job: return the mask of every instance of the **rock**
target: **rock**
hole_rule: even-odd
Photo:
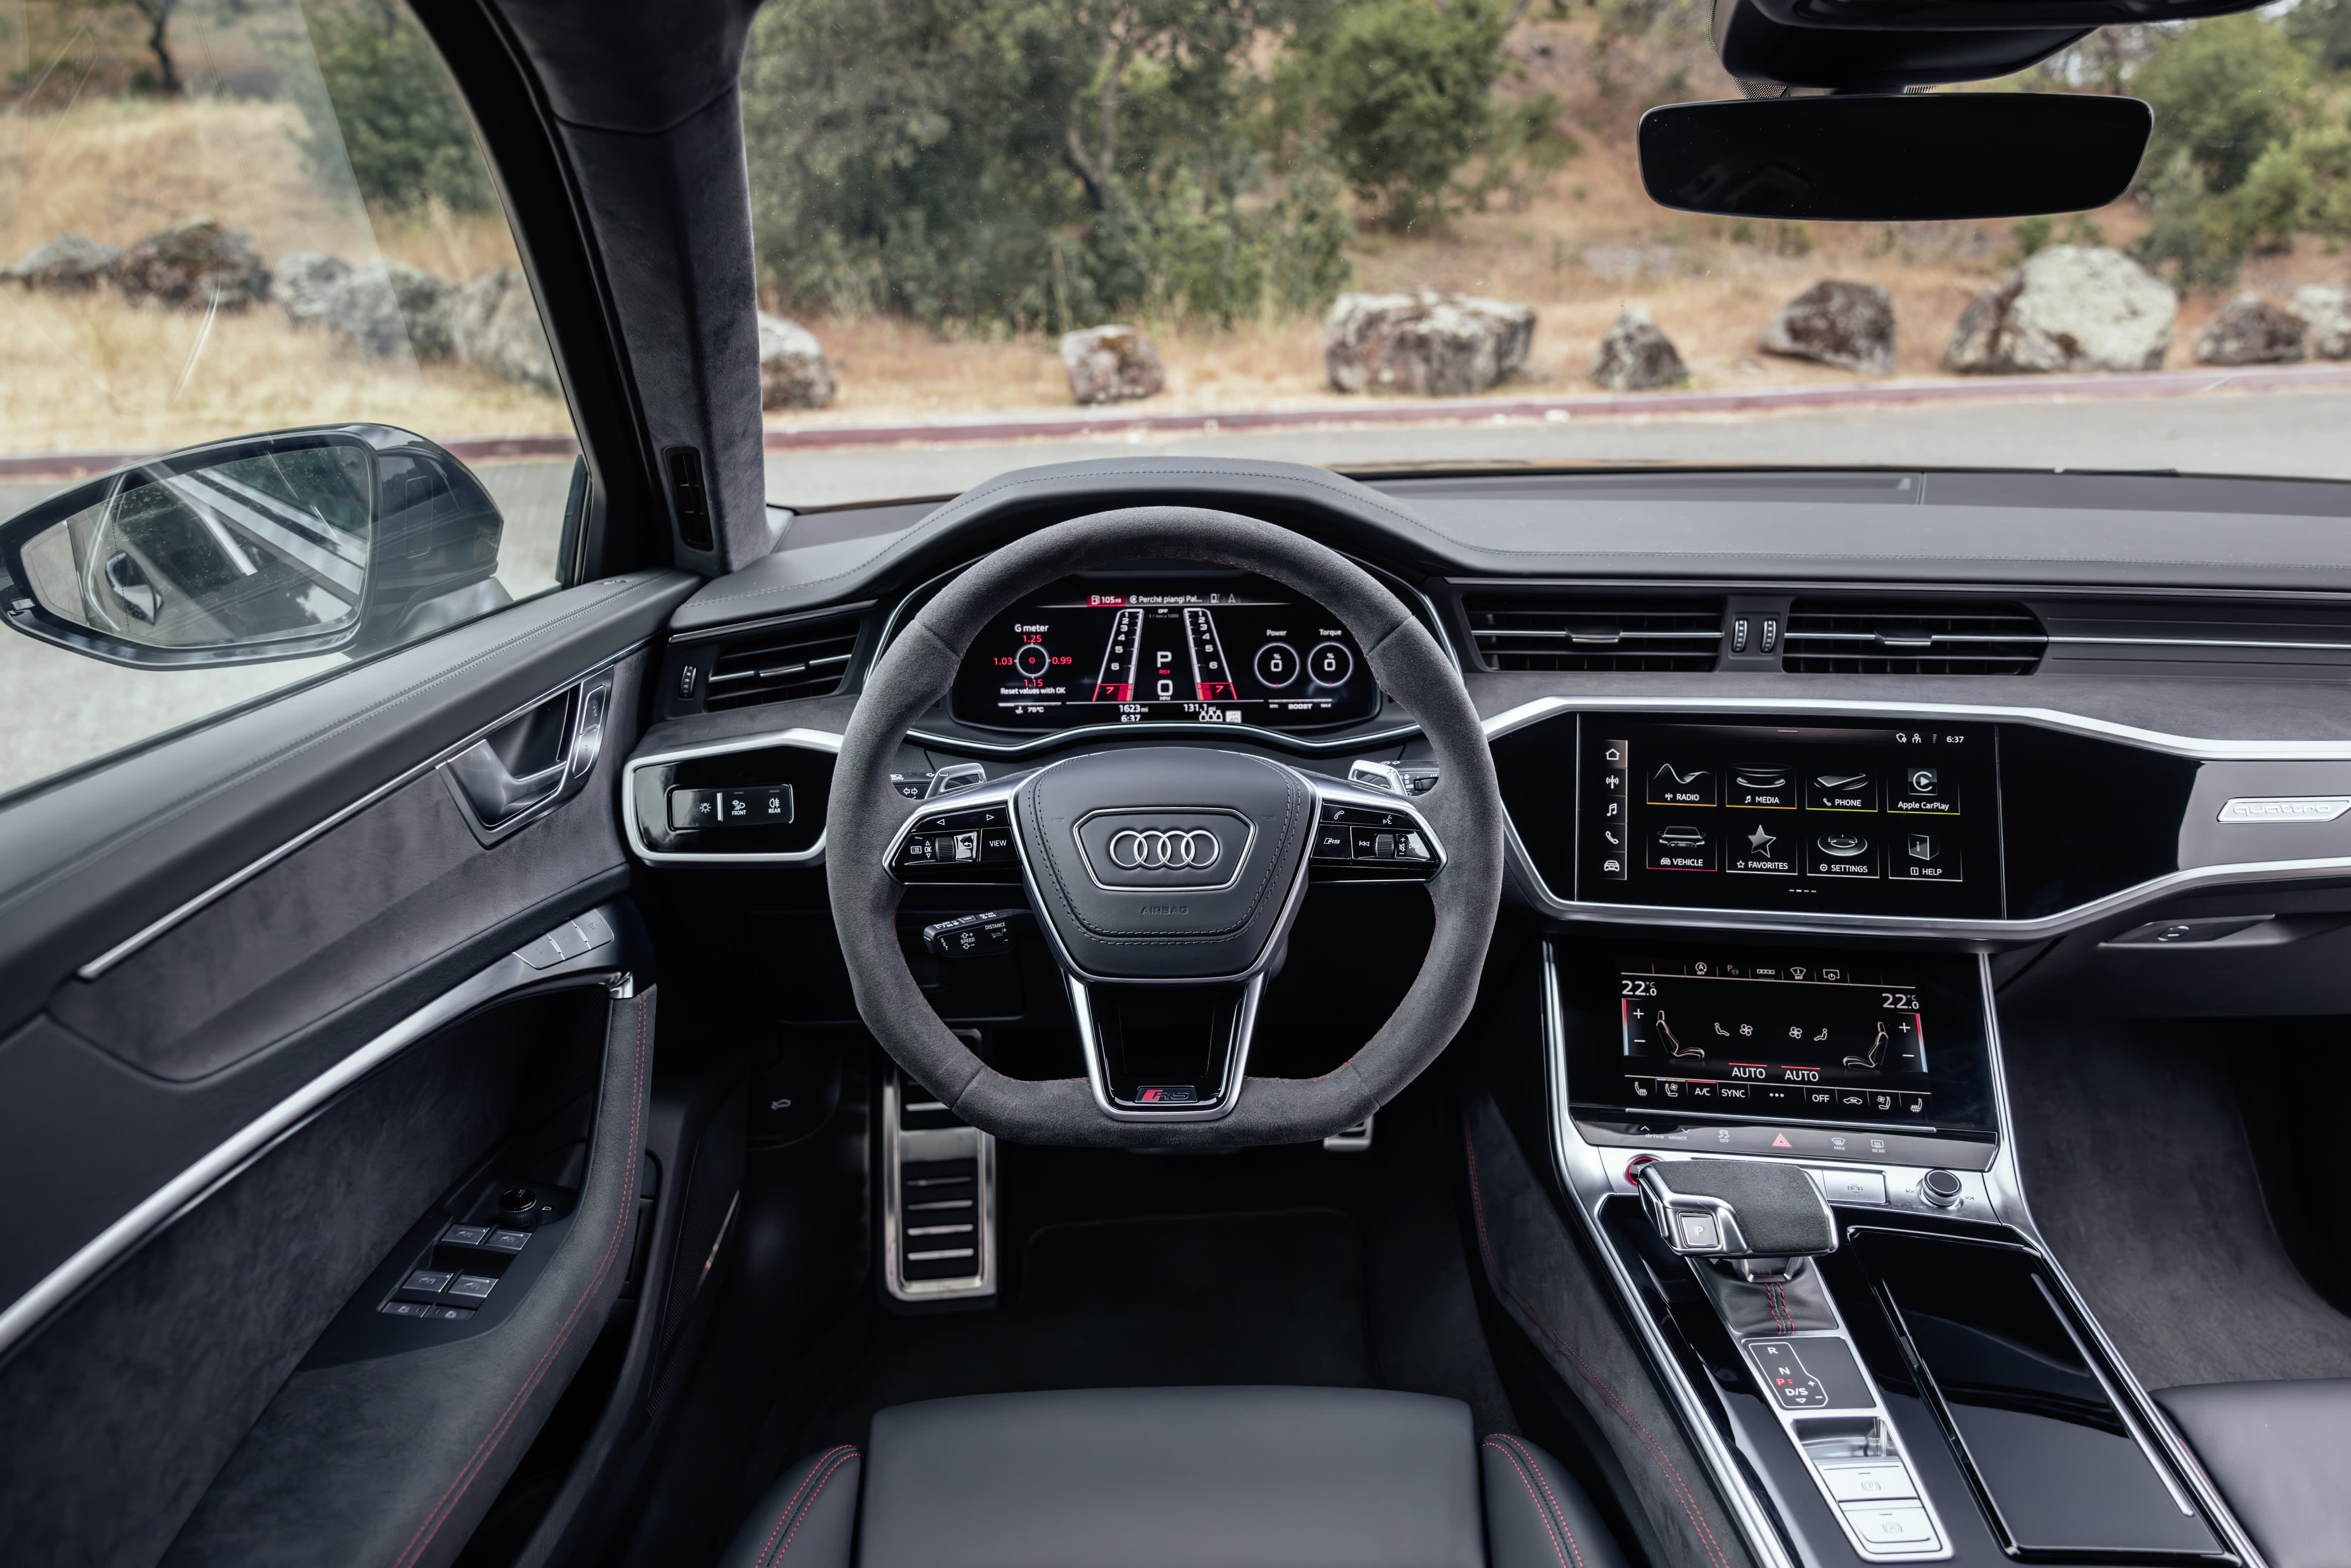
[[[449,309],[454,352],[462,362],[484,368],[504,379],[529,385],[559,398],[563,390],[548,339],[526,279],[516,269],[500,267],[481,276],[457,292]]]
[[[292,324],[298,328],[313,325],[323,319],[325,303],[334,288],[350,276],[351,268],[343,260],[319,253],[305,251],[282,257],[274,276],[272,292]]]
[[[1942,357],[1945,369],[1960,373],[2031,373],[2062,371],[2153,370],[2162,366],[2179,306],[2176,291],[2130,258],[2109,247],[2059,246],[2039,251],[1965,308]]]
[[[238,310],[269,297],[271,277],[247,232],[225,229],[211,217],[197,217],[137,241],[116,261],[113,277],[126,298],[191,309],[224,308]]]
[[[2312,358],[2329,360],[2351,359],[2351,288],[2335,285],[2308,285],[2298,289],[2292,298],[2292,310],[2309,326],[2304,346]]]
[[[1135,328],[1119,324],[1110,324],[1066,333],[1060,340],[1060,351],[1074,402],[1084,406],[1146,398],[1164,390],[1164,366],[1153,345]]]
[[[1767,327],[1760,345],[1765,352],[1821,362],[1877,377],[1891,374],[1896,360],[1896,323],[1889,292],[1877,285],[1824,278],[1782,306]]]
[[[2232,300],[2199,332],[2193,348],[2194,360],[2199,364],[2239,365],[2300,361],[2304,358],[2308,325],[2304,319],[2272,304],[2258,296],[2248,294]]]
[[[830,404],[836,390],[832,371],[825,360],[819,340],[805,328],[788,319],[761,312],[758,317],[761,409],[820,408]]]
[[[1590,377],[1599,386],[1614,392],[1641,391],[1678,384],[1688,378],[1688,370],[1672,343],[1644,308],[1627,308],[1615,319],[1594,350]]]
[[[319,317],[335,332],[363,351],[378,358],[395,357],[404,346],[420,361],[447,357],[453,350],[452,308],[456,290],[453,285],[404,262],[380,260],[352,273],[329,290],[319,308]]]
[[[7,269],[7,277],[28,287],[71,291],[90,289],[110,274],[123,252],[122,247],[103,244],[78,234],[68,233],[37,246]]]
[[[1423,289],[1390,294],[1343,293],[1335,301],[1325,327],[1324,359],[1329,385],[1336,392],[1433,396],[1459,395],[1484,392],[1526,361],[1536,323],[1536,312],[1525,305]]]

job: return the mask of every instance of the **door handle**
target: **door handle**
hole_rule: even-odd
[[[569,757],[558,760],[553,767],[519,776],[511,771],[486,738],[448,762],[449,772],[485,827],[495,828],[550,798],[561,789],[569,768]]]

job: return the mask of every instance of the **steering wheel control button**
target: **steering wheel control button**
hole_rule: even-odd
[[[1936,831],[1915,831],[1897,834],[1889,875],[1899,880],[1946,882],[1963,882],[1961,849],[1956,833]]]
[[[1813,876],[1823,878],[1876,878],[1878,874],[1877,847],[1872,835],[1849,829],[1834,829],[1814,835],[1810,841],[1808,870]]]
[[[1311,845],[1311,857],[1318,861],[1344,862],[1352,858],[1352,830],[1326,822],[1318,825]]]

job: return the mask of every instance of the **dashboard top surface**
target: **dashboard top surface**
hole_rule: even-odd
[[[2241,590],[2268,592],[2351,592],[2351,485],[2315,481],[2092,475],[1901,471],[1491,474],[1358,480],[1300,465],[1152,457],[1056,465],[1012,472],[947,501],[843,508],[794,519],[775,553],[704,588],[677,614],[678,632],[877,594],[969,559],[1006,536],[1057,517],[1170,501],[1251,512],[1405,570],[1483,577],[1673,578]]]

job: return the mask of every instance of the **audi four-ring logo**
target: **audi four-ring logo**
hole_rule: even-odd
[[[1206,831],[1123,830],[1112,837],[1106,850],[1113,863],[1122,869],[1204,869],[1214,866],[1221,856],[1221,843],[1213,832]]]

